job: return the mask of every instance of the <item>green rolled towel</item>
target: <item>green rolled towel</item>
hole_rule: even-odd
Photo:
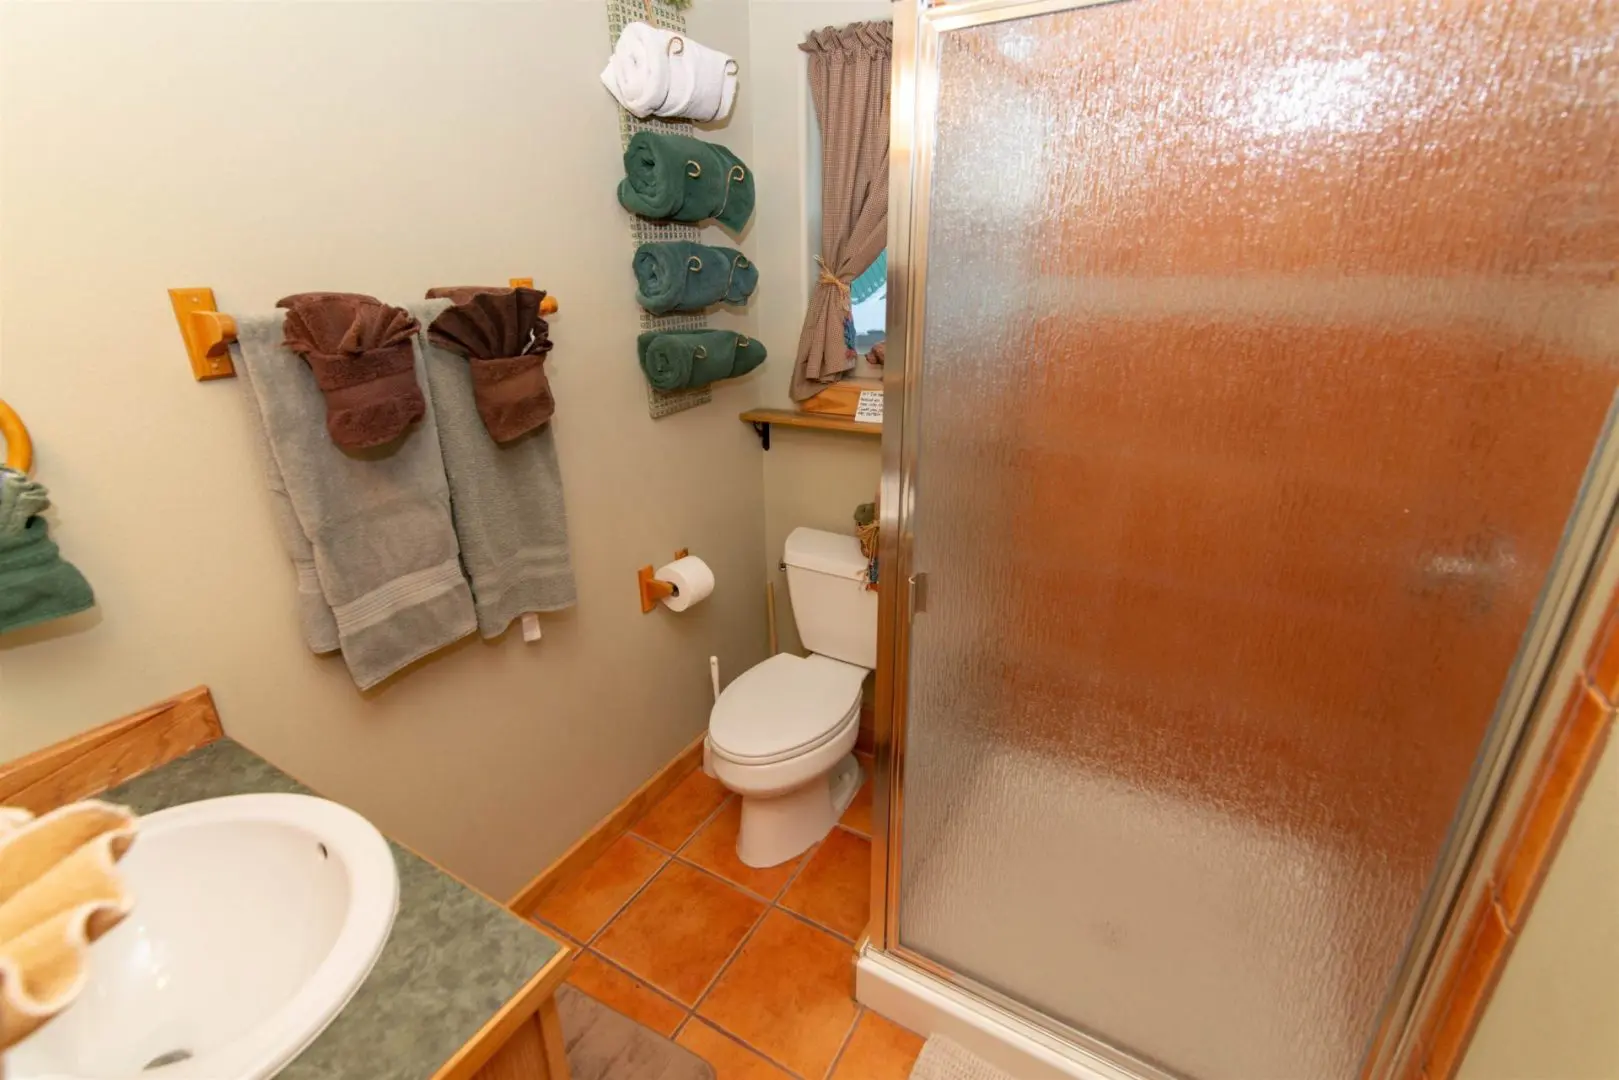
[[[90,586],[78,570],[61,558],[57,545],[49,539],[45,519],[37,516],[30,519],[21,533],[0,534],[0,632],[15,630],[69,615],[90,608],[95,601]]]
[[[755,197],[751,171],[726,147],[685,136],[642,131],[633,135],[624,153],[625,178],[618,187],[618,199],[627,210],[649,219],[697,222],[713,218],[734,233],[742,231],[752,213]]]
[[[642,333],[638,339],[638,351],[642,368],[653,388],[666,391],[701,387],[718,380],[740,376],[759,366],[767,357],[763,344],[729,330],[685,330]]]
[[[687,241],[641,244],[632,261],[638,284],[637,301],[654,315],[676,311],[696,311],[718,302],[743,303],[752,294],[758,282],[758,271],[744,255],[733,249],[709,246]]]

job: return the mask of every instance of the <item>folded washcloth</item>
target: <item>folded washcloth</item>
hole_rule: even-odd
[[[364,454],[345,453],[322,430],[326,405],[319,387],[283,343],[283,314],[237,317],[238,338],[230,350],[264,442],[266,474],[284,541],[299,573],[300,614],[307,641],[317,653],[339,645],[356,684],[367,689],[414,661],[472,632],[476,625],[470,591],[462,574],[444,466],[433,412],[424,399],[420,430],[411,437]],[[414,385],[422,385],[422,363],[415,335],[408,336]]]
[[[715,381],[740,376],[759,366],[767,357],[766,349],[762,344],[731,331],[721,330],[685,330],[681,331],[649,331],[638,336],[638,349],[641,365],[649,382],[654,388],[665,391],[700,387]]]
[[[305,358],[326,401],[326,425],[333,442],[346,449],[358,450],[386,444],[403,435],[409,426],[422,418],[425,404],[414,373],[411,339],[417,327],[402,310],[361,294],[308,293],[284,297],[276,306],[289,309],[285,324],[285,345]]]
[[[497,444],[485,436],[478,388],[466,358],[440,347],[431,331],[424,341],[425,378],[441,446],[463,566],[471,584],[481,636],[495,638],[524,612],[556,610],[574,605],[576,594],[569,549],[562,481],[551,424],[547,424],[515,440]],[[436,326],[446,313],[444,300],[410,306],[410,311],[425,325]]]
[[[529,433],[550,420],[556,406],[542,365],[551,348],[548,323],[539,315],[545,292],[528,288],[498,288],[455,287],[429,290],[428,297],[450,296],[454,303],[436,316],[427,335],[435,345],[465,357],[479,414],[490,437],[502,443]]]
[[[127,809],[92,800],[64,806],[36,819],[23,810],[0,809],[0,1052],[17,1043],[73,1002],[88,980],[88,946],[120,922],[134,905],[115,865],[135,840],[136,820]]]
[[[637,301],[654,315],[675,311],[696,311],[718,302],[744,303],[756,288],[759,272],[744,255],[733,249],[709,246],[687,241],[642,243],[632,262],[638,285]]]
[[[0,632],[19,629],[79,612],[95,604],[92,590],[80,571],[61,558],[58,546],[49,539],[47,523],[40,515],[50,504],[46,487],[21,472],[0,466]]]
[[[700,121],[717,120],[730,112],[736,94],[738,65],[731,57],[682,35],[641,22],[632,22],[624,27],[601,79],[620,105],[635,116],[682,117]]]
[[[642,131],[632,135],[623,156],[626,176],[617,189],[619,200],[627,210],[649,219],[697,222],[713,218],[735,234],[741,231],[750,217],[756,199],[751,171],[726,147],[685,136]]]
[[[36,516],[29,520],[22,532],[0,536],[0,632],[15,630],[67,616],[87,609],[94,604],[93,592],[81,573],[61,557],[58,547],[49,537],[45,518]]]
[[[44,485],[32,479],[25,473],[0,465],[0,536],[17,535],[22,533],[30,518],[44,511],[49,505],[48,493]]]

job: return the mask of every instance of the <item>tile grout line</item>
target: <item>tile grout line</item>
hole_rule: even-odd
[[[673,861],[673,857],[666,855],[664,860],[659,866],[596,930],[583,944],[587,949],[593,947],[605,932],[650,885],[654,881],[662,874]]]
[[[768,906],[774,903],[772,899],[738,884],[715,871],[678,855],[673,858],[684,866],[703,874],[743,894],[748,897]]]
[[[782,901],[804,874],[825,841],[824,837],[801,853],[798,865],[772,897],[767,897],[693,861],[682,853],[740,796],[729,794],[695,826],[678,845],[669,848],[634,831],[634,824],[625,832],[664,857],[658,868],[577,948],[591,953],[595,959],[639,985],[651,990],[655,998],[674,1005],[683,1015],[668,1038],[675,1042],[694,1022],[702,1023],[718,1034],[799,1080],[806,1078],[720,1025],[704,1020],[698,1013],[774,909],[810,928],[826,933],[843,944],[853,940],[803,914],[784,906]],[[682,1002],[601,952],[595,945],[616,920],[675,862],[693,870],[763,905],[759,915],[689,1008]],[[829,1077],[839,1066],[866,1009],[855,1000],[855,1013],[824,1076]],[[845,824],[840,817],[830,826],[869,842],[872,837]],[[557,928],[571,943],[571,936]]]
[[[836,1053],[825,1074],[825,1079],[829,1080],[836,1072],[840,1063],[850,1044],[855,1030],[859,1025],[867,1010],[857,1002],[855,1015]]]
[[[770,907],[766,904],[742,938],[729,954],[703,989],[691,1011],[695,1015],[701,1007],[749,941],[752,939],[770,911]]]
[[[581,946],[590,949],[612,924],[667,868],[677,858],[677,854],[633,832],[633,825],[624,835],[632,836],[651,847],[655,851],[664,856],[664,860],[659,866],[612,914]],[[700,823],[680,846],[684,847],[721,811],[730,799],[726,799]],[[598,951],[598,955],[606,956]]]
[[[693,1015],[692,1020],[705,1025],[718,1034],[760,1058],[795,1080],[806,1080],[802,1074],[790,1068],[715,1022]]]
[[[845,935],[838,931],[817,921],[810,917],[793,909],[778,905],[774,905],[784,914],[814,929],[828,934],[844,944],[853,945],[857,939]]]
[[[676,1036],[684,1024],[691,1012],[691,1008],[671,996],[646,978],[637,974],[599,951],[592,949],[584,949],[594,958],[644,988],[650,991],[656,996],[673,1005],[685,1015],[675,1031]]]
[[[670,996],[654,983],[614,963],[600,950],[590,949],[600,958],[652,989],[661,996],[676,1003],[686,1013],[670,1038],[677,1038],[696,1014],[697,1010],[768,913],[771,902],[678,855],[726,809],[735,794],[728,794],[692,831],[674,852],[635,834],[642,840],[667,857],[665,861],[592,937],[585,947],[589,948],[642,892],[671,865],[676,863],[705,875],[719,883],[763,904],[760,914],[736,947],[727,957],[693,1005],[689,1006]]]
[[[707,1021],[699,1015],[698,1011],[749,942],[753,938],[772,910],[767,906],[736,948],[726,960],[699,998],[687,1022],[694,1019],[703,1022],[753,1053],[792,1076],[803,1080],[802,1075],[727,1029],[718,1022]]]
[[[681,1026],[682,1031],[693,1020],[703,1020],[697,1013],[748,943],[755,935],[773,909],[779,910],[775,901],[766,901],[764,907],[756,921],[716,973]],[[760,1057],[795,1077],[801,1075],[716,1023],[712,1022],[709,1026]],[[810,857],[820,845],[819,841],[804,852],[800,863],[778,894],[783,896],[796,881],[810,861]],[[746,895],[753,895],[730,882],[700,867],[694,867]]]
[[[728,792],[726,797],[710,812],[706,815],[672,854],[678,855],[686,849],[695,840],[698,835],[708,828],[728,806],[733,798],[738,798],[734,794]]]

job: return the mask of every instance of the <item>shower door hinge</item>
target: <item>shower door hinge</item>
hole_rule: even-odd
[[[919,572],[909,576],[908,601],[909,615],[912,619],[918,613],[925,613],[926,609],[927,583],[927,576],[925,572]]]

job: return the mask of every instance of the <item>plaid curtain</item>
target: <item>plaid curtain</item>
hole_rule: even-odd
[[[808,76],[822,139],[822,234],[818,281],[811,296],[799,340],[790,393],[795,401],[805,400],[843,378],[855,366],[857,355],[844,331],[850,316],[850,283],[886,248],[890,88],[891,22],[875,20],[812,32],[799,47],[808,54]]]

